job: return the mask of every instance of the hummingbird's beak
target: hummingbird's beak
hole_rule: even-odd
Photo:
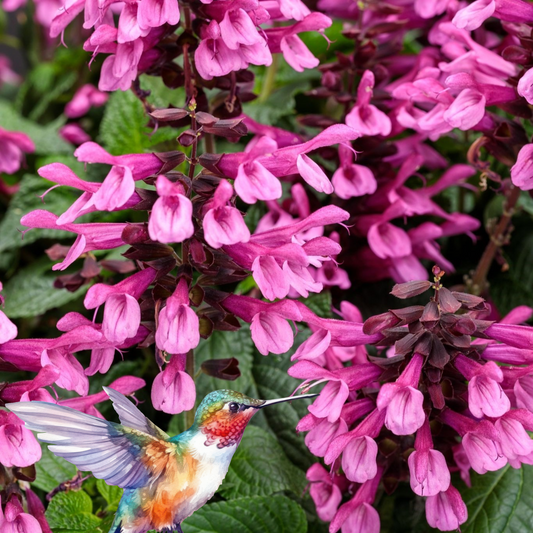
[[[284,402],[300,399],[309,398],[313,398],[319,395],[318,393],[312,393],[310,394],[306,394],[284,398],[278,399],[268,400],[266,401],[262,404],[256,407],[257,408],[259,409],[268,406]]]

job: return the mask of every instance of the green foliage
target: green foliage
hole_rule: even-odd
[[[90,496],[82,490],[77,492],[72,491],[58,493],[51,501],[46,512],[46,517],[50,526],[55,533],[83,532],[90,531],[97,527],[102,520],[92,513],[93,505]]]
[[[304,512],[298,504],[286,497],[282,496],[264,497],[257,496],[248,498],[242,498],[230,501],[207,504],[184,522],[183,527],[183,533],[306,533],[307,525]]]
[[[58,134],[58,129],[63,123],[63,121],[49,124],[45,126],[40,125],[19,115],[8,101],[0,99],[0,125],[3,129],[25,133],[31,138],[35,145],[35,153],[44,155],[68,153],[72,153],[72,146],[61,138]]]
[[[283,491],[290,491],[299,496],[303,493],[306,483],[305,474],[291,463],[287,458],[282,448],[273,435],[258,427],[251,426],[246,429],[242,440],[233,458],[225,479],[219,491],[223,496],[230,499],[245,496],[265,496]]]
[[[240,330],[233,332],[215,331],[207,340],[202,339],[195,351],[195,361],[198,368],[205,360],[236,357],[239,361],[239,368],[242,374],[236,381],[227,381],[201,374],[196,383],[198,400],[201,400],[205,395],[214,390],[225,388],[236,390],[253,397],[255,391],[252,373],[252,366],[254,346],[250,336],[249,326],[245,325]]]
[[[111,96],[107,105],[101,125],[100,133],[101,141],[106,149],[114,155],[119,155],[131,153],[142,153],[164,141],[171,140],[176,137],[176,130],[169,128],[162,128],[153,134],[152,129],[147,127],[148,120],[142,104],[132,92],[115,91]]]
[[[5,285],[3,295],[6,299],[4,311],[10,318],[33,317],[41,315],[51,309],[56,308],[82,297],[89,287],[84,286],[74,292],[70,292],[65,289],[58,289],[52,286],[57,275],[51,272],[52,261],[44,258],[17,272]],[[27,298],[30,293],[32,298]]]
[[[513,469],[509,465],[495,472],[488,472],[481,476],[476,474],[472,478],[472,487],[461,491],[469,512],[468,522],[460,529],[465,533],[494,533],[498,532],[513,533],[520,533],[528,529],[533,519],[533,492],[527,489],[533,484],[533,466],[523,464],[520,469]]]
[[[71,479],[76,475],[77,469],[74,465],[55,455],[49,451],[47,445],[41,443],[42,453],[42,457],[40,461],[36,463],[36,471],[37,475],[35,480],[32,484],[36,487],[45,491],[50,492],[62,483]]]
[[[103,497],[106,501],[108,505],[108,510],[116,511],[117,508],[123,493],[123,489],[119,487],[115,486],[108,485],[104,480],[98,479],[96,483],[98,490]]]

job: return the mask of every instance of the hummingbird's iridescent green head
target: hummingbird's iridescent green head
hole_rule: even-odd
[[[196,411],[195,420],[195,426],[207,437],[206,446],[216,443],[217,447],[221,448],[239,443],[242,437],[245,428],[257,410],[266,406],[296,399],[314,397],[318,394],[310,394],[274,400],[259,400],[248,397],[241,393],[226,389],[222,389],[208,394],[203,400]]]

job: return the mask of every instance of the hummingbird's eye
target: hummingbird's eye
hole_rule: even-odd
[[[234,413],[238,412],[240,407],[238,403],[234,402],[231,402],[228,407],[230,412]]]

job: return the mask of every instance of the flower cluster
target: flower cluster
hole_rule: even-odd
[[[302,385],[306,389],[326,381],[322,391],[298,426],[299,431],[308,431],[305,441],[311,452],[320,457],[336,472],[341,469],[342,473],[330,477],[320,465],[314,465],[308,472],[311,490],[320,517],[331,522],[330,531],[357,532],[379,532],[379,516],[371,506],[381,478],[387,493],[393,492],[399,481],[409,480],[413,493],[426,498],[426,516],[429,524],[443,531],[456,530],[467,518],[467,509],[457,489],[451,485],[450,472],[460,471],[464,482],[470,483],[470,468],[479,474],[500,469],[508,463],[515,468],[533,462],[533,441],[527,432],[533,430],[532,371],[532,328],[520,324],[532,317],[533,309],[524,306],[516,309],[497,323],[485,320],[491,309],[481,297],[446,289],[441,283],[443,271],[434,267],[435,281],[414,281],[394,286],[393,293],[401,299],[416,296],[432,288],[435,292],[428,304],[394,309],[366,320],[362,331],[369,335],[380,334],[377,357],[370,357],[364,348],[339,349],[325,343],[322,331],[317,329],[292,357],[298,362],[288,371],[291,376],[306,379]],[[348,488],[353,497],[340,507],[342,492]],[[350,367],[341,366],[346,361],[352,362]]]

